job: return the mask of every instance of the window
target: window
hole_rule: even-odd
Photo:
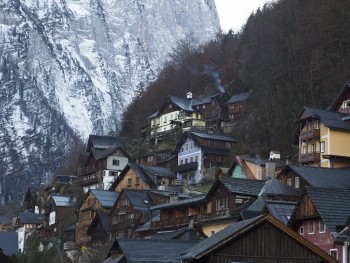
[[[112,164],[112,165],[119,166],[119,160],[117,159],[113,159]]]
[[[181,166],[183,164],[183,160],[181,158],[180,163]]]
[[[313,124],[312,122],[308,122],[308,129],[309,131],[312,130],[312,125],[313,127],[312,123]]]
[[[309,221],[308,226],[308,233],[310,234],[314,234],[314,221]]]
[[[293,179],[289,178],[287,180],[287,185],[290,186],[292,185],[292,180]]]
[[[215,233],[215,230],[211,230],[211,236],[215,235],[216,231]]]
[[[298,177],[295,177],[295,188],[298,189],[300,188],[300,177],[296,176]]]
[[[186,151],[188,151],[188,143],[186,143]]]
[[[221,209],[221,205],[219,204],[221,204],[220,199],[217,199],[216,202],[216,211],[219,211]]]
[[[224,208],[228,208],[228,197],[226,197],[222,199],[222,207]]]
[[[190,157],[191,161],[192,164],[193,161],[193,157]]]
[[[195,156],[195,162],[198,162],[198,156]]]
[[[320,144],[320,152],[324,153],[325,151],[325,141],[321,141]]]
[[[302,225],[299,230],[300,235],[304,235],[304,228]]]
[[[314,142],[312,145],[312,152],[315,153],[316,151],[316,144]]]
[[[168,106],[170,110],[172,108],[172,104],[170,104]]]
[[[131,178],[130,178],[128,179],[127,180],[127,187],[131,187]]]
[[[303,149],[303,154],[307,154],[307,145],[304,145],[302,149]]]
[[[314,129],[319,129],[319,120],[314,120]]]
[[[324,233],[326,229],[326,226],[323,220],[320,220],[319,223],[319,233]]]
[[[337,259],[338,259],[338,250],[336,249],[330,249],[330,253],[329,254],[333,257]]]
[[[140,185],[140,177],[138,175],[136,178],[136,185]]]

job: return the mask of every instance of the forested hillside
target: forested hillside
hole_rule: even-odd
[[[169,57],[170,61],[161,73],[157,81],[150,86],[147,91],[137,97],[124,114],[124,121],[121,133],[137,137],[141,127],[147,123],[147,117],[157,109],[167,95],[185,96],[187,91],[192,91],[197,96],[213,93],[220,85],[215,77],[220,76],[221,83],[231,95],[241,91],[252,89],[252,93],[247,110],[248,114],[238,121],[233,136],[241,141],[241,153],[259,153],[263,154],[272,149],[279,150],[285,155],[293,154],[291,143],[291,136],[295,128],[294,122],[304,105],[325,108],[329,105],[336,94],[350,77],[350,6],[350,1],[340,0],[299,0],[291,1],[286,0],[268,5],[250,16],[242,32],[237,33],[229,32],[218,36],[216,40],[200,47],[194,45],[190,38],[179,42],[178,48],[173,50]]]

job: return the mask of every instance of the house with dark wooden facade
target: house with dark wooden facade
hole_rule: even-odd
[[[288,165],[281,171],[277,178],[282,182],[296,189],[300,190],[301,193],[303,193],[306,186],[324,187],[337,188],[350,188],[350,168],[327,168],[307,166],[292,165]]]
[[[111,186],[109,190],[120,192],[125,188],[144,190],[150,189],[173,190],[175,185],[176,174],[168,169],[163,167],[147,166],[140,165],[133,163],[129,163],[115,180]]]
[[[98,212],[103,212],[109,214],[116,200],[119,195],[119,192],[109,191],[104,190],[90,189],[85,195],[80,205],[78,205],[77,212],[77,218],[76,239],[76,243],[78,246],[83,245],[87,245],[90,243],[91,237],[87,234],[87,230]]]
[[[81,170],[80,179],[80,186],[83,187],[85,194],[90,189],[100,189],[104,190],[108,189],[114,180],[125,167],[129,161],[129,157],[124,150],[123,145],[125,138],[106,136],[90,135],[88,141],[86,152],[88,153],[84,165]]]
[[[125,188],[123,189],[115,203],[111,211],[111,226],[112,238],[129,238],[134,237],[134,231],[140,226],[146,223],[150,218],[150,212],[149,210],[153,202],[151,195],[149,190],[141,190]]]
[[[349,241],[350,233],[348,230],[349,226],[350,206],[349,199],[350,201],[350,189],[310,187],[306,187],[301,199],[294,211],[292,216],[288,224],[300,235],[304,237],[311,242],[316,245],[335,258],[340,262],[345,263],[349,262]]]
[[[296,263],[300,262],[307,263],[314,263],[318,262],[333,263],[339,262],[337,260],[309,241],[296,233],[291,229],[275,218],[267,214],[232,224],[216,234],[200,242],[187,250],[180,258],[182,262],[220,262],[224,263],[239,262],[262,263],[274,263],[281,262]]]

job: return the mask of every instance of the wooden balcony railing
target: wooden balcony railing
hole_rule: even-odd
[[[152,228],[158,228],[171,227],[175,226],[188,225],[192,219],[194,223],[195,222],[198,222],[200,217],[200,215],[195,216],[189,217],[174,218],[166,220],[156,221],[151,222]]]
[[[305,154],[300,154],[299,157],[299,163],[303,164],[304,163],[317,162],[321,161],[320,160],[321,155],[320,152],[313,152]]]
[[[84,186],[95,184],[99,183],[101,181],[102,177],[102,171],[100,170],[96,170],[98,171],[89,172],[91,173],[84,174],[80,176],[80,180],[79,185],[83,187]]]
[[[188,171],[195,170],[198,168],[198,162],[189,162],[191,163],[181,164],[183,165],[178,165],[177,169],[175,170],[178,172],[184,172]]]
[[[309,140],[313,140],[313,139],[315,140],[320,139],[320,129],[310,129],[312,130],[302,131],[301,131],[300,135],[300,139],[305,141]]]

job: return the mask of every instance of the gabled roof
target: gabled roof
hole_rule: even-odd
[[[297,122],[301,121],[302,116],[306,116],[303,118],[316,118],[320,120],[327,127],[332,129],[343,130],[350,130],[350,122],[348,121],[344,121],[343,118],[344,117],[348,116],[348,114],[337,112],[326,110],[319,109],[308,107],[304,107],[298,117]]]
[[[270,179],[266,181],[265,180],[265,184],[261,190],[260,195],[280,195],[287,196],[298,197],[301,195],[300,191],[289,186],[283,183],[279,180],[275,179]]]
[[[237,178],[227,177],[223,177],[218,179],[228,190],[230,193],[248,195],[257,197],[265,185],[266,181],[262,180],[248,179]]]
[[[115,202],[119,195],[119,192],[110,191],[104,190],[90,189],[88,193],[87,194],[91,193],[92,194],[94,195],[96,199],[100,202],[101,206],[107,208],[112,208]]]
[[[0,231],[0,247],[5,255],[10,256],[18,253],[18,233],[16,232],[14,232]]]
[[[119,146],[115,146],[107,149],[93,149],[92,151],[93,157],[94,155],[95,160],[103,159],[108,157],[113,154],[113,153],[119,149],[127,158],[128,156],[125,152],[123,148],[124,147]]]
[[[189,241],[169,239],[170,240],[161,240],[139,239],[122,239],[116,239],[117,245],[126,259],[127,262],[161,262],[166,263],[179,262],[178,258],[179,258],[182,252],[188,249],[199,241]]]
[[[110,222],[109,215],[106,213],[102,211],[98,211],[93,220],[86,231],[89,236],[93,230],[94,226],[99,222],[101,222],[102,227],[106,234],[108,234],[110,231]]]
[[[350,189],[350,168],[326,168],[306,166],[287,165],[281,172],[279,176],[285,174],[290,170],[292,171],[302,178],[311,186],[319,187],[338,188],[346,188]]]
[[[335,231],[337,227],[344,227],[349,217],[350,213],[350,202],[347,201],[350,200],[350,189],[325,188],[313,187],[306,187],[306,191],[326,225],[326,227],[332,231]]]
[[[123,191],[127,197],[133,207],[134,210],[143,211],[149,210],[150,206],[151,206],[152,200],[149,194],[149,192],[148,190],[144,190],[132,189],[124,188]]]
[[[54,202],[57,207],[73,207],[76,199],[71,196],[65,196],[57,195],[53,195],[52,197],[52,201]]]
[[[179,258],[183,260],[199,259],[204,257],[223,247],[231,242],[237,240],[260,226],[264,223],[267,222],[275,227],[281,231],[299,245],[311,253],[316,255],[327,262],[337,262],[337,260],[329,255],[324,251],[288,227],[283,224],[272,216],[267,214],[233,224],[225,228],[219,232],[195,245],[186,251],[184,255]],[[289,251],[290,255],[292,255],[293,251]]]
[[[226,94],[225,92],[221,92],[207,96],[205,96],[193,99],[193,103],[192,101],[193,108],[194,107],[198,105],[201,105],[210,103],[213,99],[218,99]]]
[[[297,204],[297,202],[282,201],[274,200],[266,200],[265,202],[266,208],[272,216],[273,216],[280,221],[286,225],[288,224],[289,219],[290,219],[295,208]]]
[[[171,178],[175,179],[176,178],[176,174],[167,168],[154,166],[145,166],[134,163],[128,163],[128,164],[119,175],[111,186],[110,189],[114,189],[118,184],[124,177],[127,172],[131,169],[135,170],[136,175],[140,177],[142,181],[152,187],[157,187],[156,180],[163,178]]]
[[[36,224],[38,225],[43,223],[44,221],[44,215],[40,214],[37,214],[31,211],[27,211],[19,214],[19,219],[21,224]]]
[[[237,140],[229,136],[220,134],[216,134],[203,132],[190,132],[191,135],[199,138],[206,139],[222,141],[231,142],[237,142]]]
[[[119,137],[108,136],[94,135],[90,135],[88,141],[88,148],[91,147],[92,147],[95,149],[106,149],[118,146],[121,147],[122,147],[123,140],[125,140],[125,138]]]
[[[349,94],[350,90],[350,81],[347,81],[338,94],[334,100],[328,108],[328,110],[332,111],[336,111],[339,107],[341,102],[342,102],[342,97],[348,92]]]
[[[246,101],[249,97],[251,94],[251,89],[250,91],[237,94],[232,96],[226,103],[226,104],[230,104],[239,102]]]
[[[174,201],[174,202],[167,203],[154,206],[153,206],[149,209],[153,210],[157,210],[172,207],[185,206],[190,204],[204,202],[206,199],[206,195],[199,195],[194,197],[186,199]]]
[[[192,106],[193,99],[183,98],[173,96],[169,96],[170,101],[180,109],[187,111],[194,112],[192,111],[196,111],[195,110]]]

